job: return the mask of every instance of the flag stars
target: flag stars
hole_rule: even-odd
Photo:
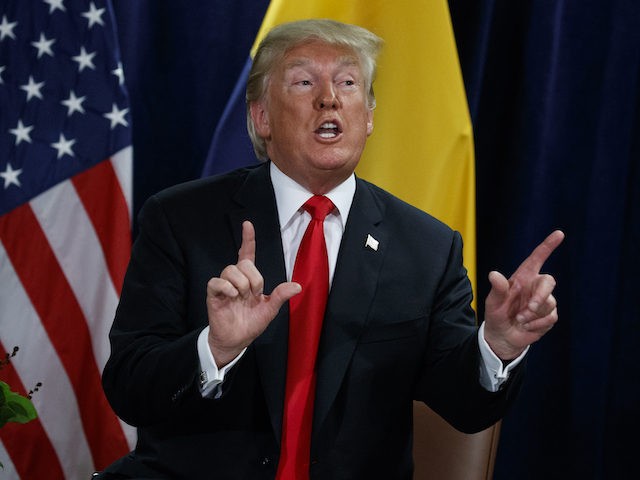
[[[79,112],[83,114],[85,113],[82,103],[86,100],[86,96],[78,97],[76,96],[75,92],[71,89],[68,99],[61,101],[61,104],[68,107],[67,116],[71,116],[75,112]]]
[[[13,29],[17,26],[18,22],[8,22],[6,15],[3,15],[2,20],[0,23],[0,41],[4,40],[6,36],[15,40],[16,38]]]
[[[120,111],[115,103],[114,103],[112,107],[112,111],[103,115],[103,116],[111,121],[111,129],[113,130],[117,125],[121,125],[127,127],[128,123],[124,117],[128,113],[129,109],[125,108]]]
[[[30,135],[31,130],[33,130],[34,126],[25,126],[22,121],[23,120],[18,120],[17,127],[9,130],[10,133],[16,136],[15,143],[16,146],[20,144],[22,141],[26,141],[28,143],[32,142]]]
[[[49,14],[52,14],[54,11],[59,10],[64,12],[66,9],[63,4],[63,0],[43,0],[44,2],[45,3],[49,5]]]
[[[2,77],[2,72],[7,68],[4,66],[0,65],[0,84],[4,84],[4,81]]]
[[[4,188],[5,190],[12,184],[18,187],[22,187],[18,176],[22,173],[22,169],[18,169],[14,170],[8,162],[6,168],[4,172],[0,172],[0,177],[4,178]]]
[[[41,32],[39,41],[30,42],[32,43],[30,44],[38,50],[37,57],[39,59],[45,54],[49,55],[52,57],[54,56],[53,52],[51,48],[52,44],[57,40],[53,39],[48,39],[43,35],[45,34]]]
[[[95,70],[96,67],[93,63],[93,59],[96,54],[96,52],[87,53],[84,46],[82,46],[79,55],[72,57],[72,59],[78,63],[78,72],[82,72],[84,68],[89,68]]]
[[[104,26],[104,21],[103,23],[102,16],[105,12],[105,8],[98,9],[92,1],[90,7],[88,11],[82,13],[82,17],[83,16],[88,19],[89,24],[88,25],[89,30],[96,24],[100,24],[98,25]]]
[[[57,150],[57,159],[59,159],[65,154],[73,157],[74,153],[71,147],[76,143],[76,139],[71,139],[67,140],[64,135],[61,133],[58,141],[51,144],[52,147]]]
[[[124,83],[124,73],[123,69],[122,64],[121,62],[118,62],[118,67],[110,72],[115,75],[118,79],[119,84],[121,87]]]
[[[35,97],[40,99],[44,99],[41,92],[41,88],[44,86],[45,82],[36,83],[32,76],[29,76],[29,82],[26,84],[19,87],[27,93],[27,102]]]

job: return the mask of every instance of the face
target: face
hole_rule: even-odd
[[[269,157],[282,171],[315,194],[324,194],[346,179],[355,169],[365,145],[366,140],[373,130],[373,111],[368,107],[363,75],[357,57],[350,49],[332,46],[319,42],[313,42],[300,45],[290,50],[270,76],[265,98],[250,105],[250,111],[257,133],[265,140]]]

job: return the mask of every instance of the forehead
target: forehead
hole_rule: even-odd
[[[319,41],[310,41],[295,46],[288,50],[284,55],[281,65],[282,70],[286,71],[298,67],[308,67],[324,65],[329,65],[337,67],[355,67],[360,68],[360,61],[358,55],[351,48],[344,46],[330,44]]]

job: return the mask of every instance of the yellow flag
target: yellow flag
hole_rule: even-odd
[[[410,1],[406,0],[357,0],[348,2],[332,0],[271,0],[253,49],[272,27],[280,23],[308,18],[328,18],[365,27],[381,37],[385,42],[378,64],[378,74],[374,86],[377,102],[374,118],[374,132],[368,141],[357,174],[438,218],[460,232],[464,239],[464,262],[475,290],[476,260],[475,187],[475,171],[472,127],[448,7],[447,0]]]

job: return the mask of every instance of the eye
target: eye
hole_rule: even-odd
[[[302,81],[298,81],[297,84],[303,86],[311,86],[312,84],[313,83],[309,80],[300,80]]]
[[[346,78],[336,82],[341,86],[347,88],[349,88],[357,86],[357,83],[355,79],[351,78]]]

